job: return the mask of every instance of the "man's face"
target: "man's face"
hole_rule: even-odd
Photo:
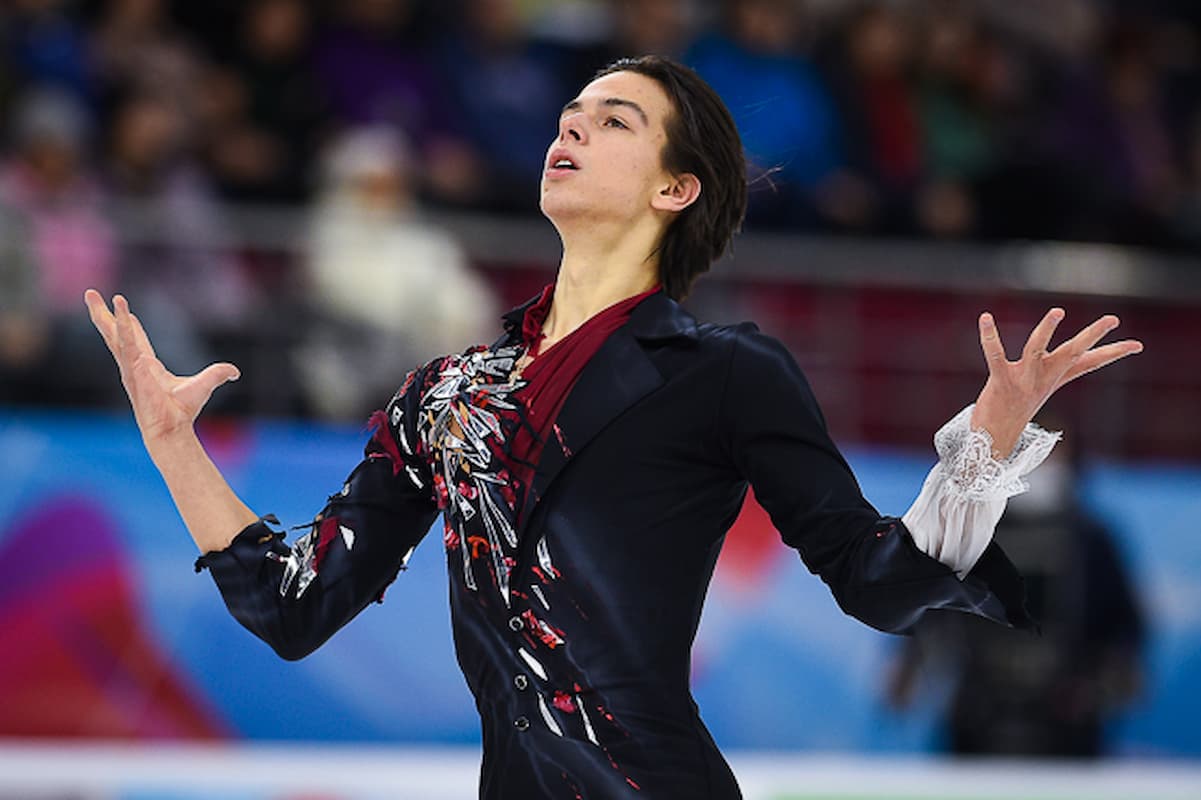
[[[655,80],[634,72],[615,72],[591,82],[561,113],[558,136],[549,146],[541,184],[541,210],[555,224],[573,219],[633,221],[653,212],[651,200],[671,183],[671,176],[663,167],[661,155],[667,141],[665,124],[672,111],[670,99]]]

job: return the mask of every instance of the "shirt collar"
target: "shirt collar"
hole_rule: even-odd
[[[679,337],[694,339],[698,336],[696,319],[662,291],[658,291],[639,304],[632,313],[627,328],[634,337],[641,340],[659,340]],[[549,308],[549,299],[553,293],[553,284],[549,284],[538,294],[502,315],[504,328],[510,340],[520,341],[527,312],[545,303],[542,319]]]

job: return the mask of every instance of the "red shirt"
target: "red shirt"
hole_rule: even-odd
[[[579,327],[541,353],[540,346],[544,336],[542,328],[550,309],[554,288],[552,284],[545,287],[539,299],[525,311],[522,326],[522,339],[534,359],[523,368],[521,378],[528,383],[514,394],[523,405],[530,425],[521,427],[510,442],[509,452],[512,468],[523,485],[530,486],[536,464],[546,443],[553,439],[564,447],[554,423],[567,397],[583,369],[611,334],[627,322],[634,307],[661,288],[656,287],[648,291],[622,300],[595,314]]]

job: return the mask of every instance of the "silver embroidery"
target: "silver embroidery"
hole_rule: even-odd
[[[473,559],[485,551],[499,590],[506,605],[510,603],[510,576],[512,559],[507,556],[517,548],[517,533],[513,524],[512,511],[501,492],[507,481],[500,473],[504,466],[494,454],[503,450],[506,441],[498,411],[517,411],[518,406],[511,396],[525,382],[487,383],[486,377],[508,377],[521,347],[507,347],[492,351],[477,351],[468,356],[446,359],[438,375],[438,379],[422,396],[418,431],[435,458],[434,468],[442,480],[448,506],[461,521],[478,518],[484,535],[484,543],[463,534],[463,525],[458,525],[465,584],[472,590],[479,589]]]

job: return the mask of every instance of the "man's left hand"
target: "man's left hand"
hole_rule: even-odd
[[[1062,308],[1051,308],[1030,335],[1018,361],[1009,361],[992,315],[986,311],[979,318],[980,341],[988,366],[988,378],[973,411],[971,422],[973,429],[987,429],[993,440],[993,457],[1000,459],[1011,454],[1023,429],[1052,394],[1068,382],[1120,359],[1142,351],[1143,344],[1136,340],[1127,340],[1096,346],[1099,341],[1118,326],[1120,320],[1114,315],[1104,315],[1052,350],[1047,349],[1054,332],[1066,314]]]

